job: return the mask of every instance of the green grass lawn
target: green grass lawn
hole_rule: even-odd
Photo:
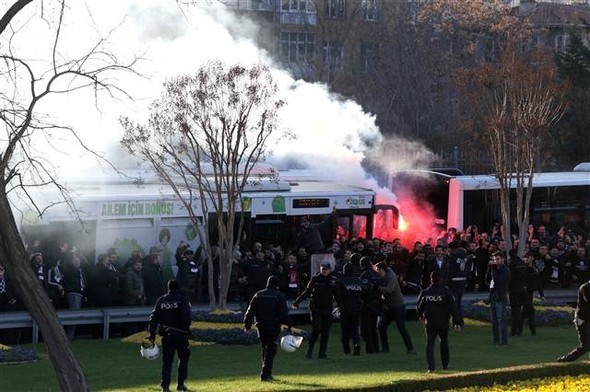
[[[469,322],[462,332],[451,332],[450,340],[451,354],[451,370],[427,375],[424,349],[425,341],[422,325],[415,321],[409,321],[407,325],[418,353],[414,355],[406,354],[401,338],[394,326],[390,326],[391,353],[367,355],[363,353],[360,357],[344,356],[340,346],[340,325],[333,325],[329,347],[330,360],[305,359],[305,347],[294,353],[279,352],[275,360],[274,374],[278,381],[274,383],[260,383],[259,378],[259,346],[193,346],[187,385],[192,391],[264,391],[287,390],[351,390],[378,385],[390,384],[396,380],[438,377],[456,372],[464,372],[554,361],[556,357],[568,351],[577,344],[577,336],[573,326],[538,328],[538,334],[535,338],[525,333],[524,337],[510,339],[509,346],[497,347],[491,344],[491,326],[477,322]],[[161,360],[147,361],[139,356],[139,345],[113,339],[109,341],[95,340],[76,340],[73,344],[87,375],[91,391],[158,391]],[[32,346],[41,353],[42,359],[36,363],[17,365],[0,365],[0,391],[59,391],[50,361],[45,354],[43,345]],[[435,351],[438,369],[441,368],[437,346]]]

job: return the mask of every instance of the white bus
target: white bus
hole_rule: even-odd
[[[174,265],[174,252],[179,241],[189,242],[194,250],[198,245],[198,238],[183,203],[164,185],[152,183],[139,186],[127,183],[94,184],[80,183],[68,185],[76,191],[75,203],[76,213],[65,203],[52,206],[45,211],[41,217],[32,211],[24,212],[21,217],[21,233],[28,242],[40,239],[46,258],[56,257],[59,245],[65,241],[75,246],[90,260],[96,260],[97,255],[113,247],[118,250],[121,261],[126,261],[133,251],[141,250],[147,252],[151,246],[163,247],[163,258]],[[336,217],[339,234],[348,237],[372,238],[378,230],[397,228],[398,209],[393,205],[379,206],[375,204],[375,192],[368,189],[331,182],[307,180],[261,181],[244,192],[244,246],[248,246],[255,242],[279,244],[286,248],[293,244],[300,219],[305,215],[312,221],[319,221],[336,209]],[[324,236],[327,247],[335,236],[336,232],[327,232]],[[197,215],[202,217],[202,211],[198,210]],[[45,196],[49,203],[53,198]],[[193,206],[201,206],[196,200]]]
[[[590,171],[574,171],[572,172],[556,172],[536,173],[533,178],[533,192],[530,209],[531,223],[538,225],[542,224],[555,229],[565,226],[576,227],[585,231],[590,227]],[[474,224],[484,228],[489,228],[495,220],[501,220],[498,190],[500,186],[495,176],[483,175],[476,176],[458,176],[449,180],[448,214],[447,227],[454,227],[458,229],[463,229],[467,226]],[[515,211],[515,202],[511,211]],[[510,187],[515,188],[515,181]],[[510,198],[514,201],[514,195]]]
[[[443,228],[465,229],[468,225],[476,225],[483,230],[489,229],[495,221],[501,221],[499,194],[499,184],[494,175],[458,175],[434,169],[430,170],[408,170],[391,173],[389,177],[389,186],[393,193],[403,192],[411,195],[419,202],[431,205],[433,213],[433,224]],[[586,232],[590,229],[590,163],[579,164],[572,172],[548,172],[535,174],[533,180],[533,193],[531,201],[531,223],[551,227],[557,230],[563,226],[568,226]],[[511,198],[515,205],[515,194]],[[400,212],[404,214],[403,205]],[[515,214],[515,207],[511,210]]]

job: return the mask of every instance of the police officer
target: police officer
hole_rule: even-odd
[[[336,279],[331,273],[331,266],[328,262],[320,265],[320,273],[312,278],[305,289],[293,303],[293,307],[297,308],[303,299],[309,297],[309,307],[311,315],[312,331],[309,341],[306,357],[311,359],[313,352],[314,345],[320,338],[319,359],[327,359],[327,346],[332,320],[333,301],[335,301],[336,289]]]
[[[354,354],[356,356],[360,355],[360,335],[359,331],[361,312],[363,305],[363,287],[361,279],[356,275],[352,264],[349,263],[343,266],[343,277],[336,282],[337,289],[336,292],[336,297],[341,313],[340,317],[341,329],[341,340],[343,347],[344,354],[348,355],[351,351],[350,343],[352,339]]]
[[[363,287],[363,306],[361,312],[361,323],[360,328],[362,337],[365,342],[366,354],[379,353],[379,335],[377,327],[379,313],[379,305],[381,294],[377,288],[381,279],[373,267],[368,257],[361,258],[361,266],[363,270],[360,277]]]
[[[262,382],[269,382],[274,380],[272,373],[274,356],[276,354],[281,325],[287,325],[290,330],[292,324],[288,314],[288,309],[284,293],[279,291],[280,280],[276,275],[271,275],[267,281],[266,288],[255,293],[245,314],[244,321],[244,326],[246,330],[250,330],[255,321],[261,346],[262,356],[262,367],[260,376]]]
[[[163,357],[161,386],[163,392],[168,392],[171,379],[171,370],[175,352],[177,352],[179,359],[177,383],[177,391],[186,391],[188,390],[184,383],[187,377],[190,352],[188,337],[190,333],[191,313],[191,305],[186,296],[181,293],[179,285],[176,280],[171,280],[167,282],[168,293],[160,297],[156,302],[154,309],[151,314],[149,322],[149,339],[153,344],[155,340],[156,330],[162,337],[162,345]]]
[[[580,286],[578,290],[577,307],[574,320],[580,344],[577,347],[567,354],[562,356],[557,359],[558,362],[569,362],[574,361],[590,350],[590,282],[586,282]]]
[[[440,273],[434,270],[431,274],[431,284],[428,288],[421,291],[417,301],[417,311],[419,318],[423,321],[425,325],[427,341],[426,350],[426,354],[429,373],[434,372],[435,367],[434,354],[434,345],[437,335],[440,339],[440,343],[441,361],[444,370],[448,369],[450,358],[448,341],[449,323],[449,319],[452,314],[453,320],[453,324],[456,329],[461,329],[461,321],[458,314],[453,295],[450,289],[440,284]]]

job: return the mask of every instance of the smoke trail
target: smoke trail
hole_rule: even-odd
[[[60,113],[58,119],[72,125],[89,145],[107,153],[108,158],[120,167],[135,167],[137,162],[120,149],[119,141],[123,132],[116,119],[123,114],[142,123],[147,117],[147,105],[161,90],[162,82],[179,74],[193,72],[203,63],[213,58],[219,58],[227,62],[248,65],[259,62],[271,63],[275,77],[287,104],[280,117],[283,126],[296,135],[296,139],[284,140],[277,144],[269,162],[281,168],[313,169],[318,177],[366,187],[378,191],[378,203],[391,203],[396,201],[395,196],[378,185],[376,180],[367,175],[361,164],[366,159],[386,170],[426,165],[432,154],[420,144],[400,139],[385,139],[375,124],[375,118],[355,102],[331,93],[325,85],[296,80],[270,60],[270,56],[254,43],[261,31],[257,25],[246,18],[233,15],[217,2],[205,2],[182,8],[172,1],[166,5],[157,0],[128,0],[108,3],[108,8],[101,2],[72,5],[70,23],[63,30],[65,52],[76,53],[76,48],[95,37],[110,34],[111,49],[119,55],[140,54],[145,58],[138,69],[144,78],[124,78],[119,85],[134,97],[134,101],[102,101],[99,111],[93,110],[92,94],[84,93],[62,97],[46,107],[47,113]],[[70,149],[71,159],[61,169],[64,176],[84,178],[95,163],[79,152]],[[64,158],[55,158],[56,165]],[[112,27],[121,25],[111,33]],[[423,221],[420,227],[429,226]],[[411,225],[413,217],[407,216]],[[412,236],[422,236],[412,232]],[[92,23],[88,24],[90,14]]]

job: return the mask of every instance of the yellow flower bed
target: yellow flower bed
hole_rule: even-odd
[[[540,392],[561,392],[586,391],[590,391],[590,376],[568,376],[545,378],[538,378],[522,381],[515,381],[508,384],[489,386],[491,387],[472,387],[453,390],[456,392]]]

